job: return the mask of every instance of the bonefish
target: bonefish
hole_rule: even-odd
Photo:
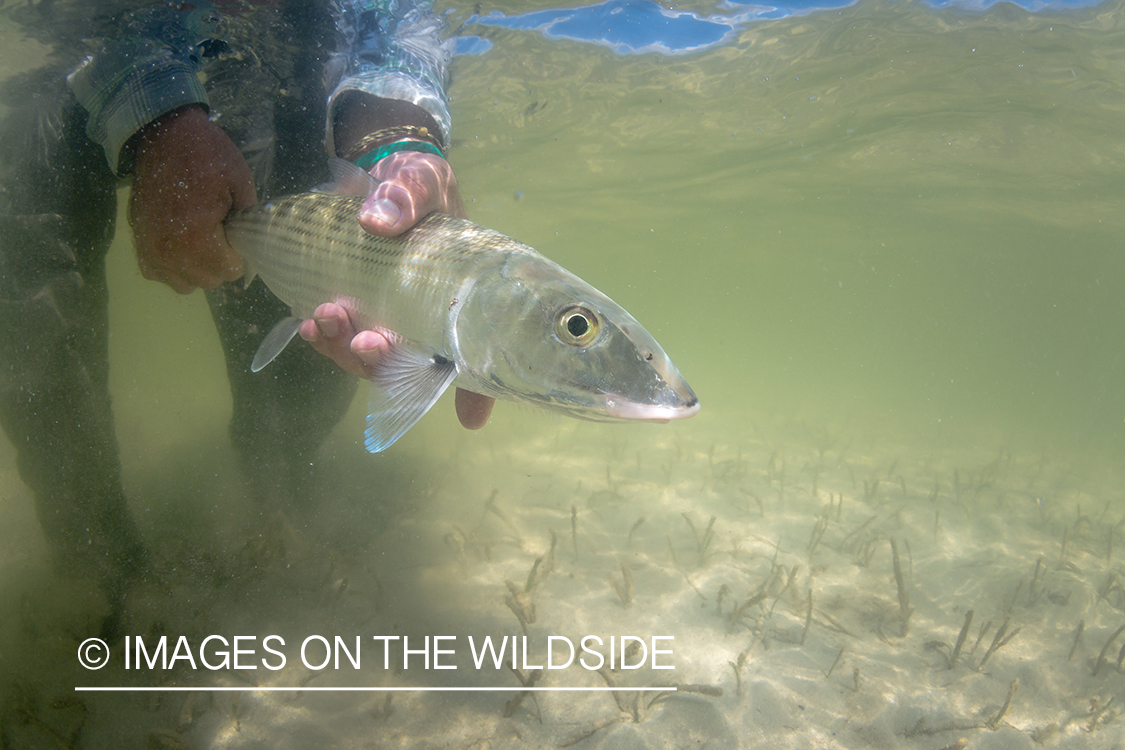
[[[373,454],[387,449],[425,414],[451,384],[499,399],[537,406],[574,417],[600,421],[665,421],[689,417],[700,411],[699,400],[656,340],[625,310],[590,285],[526,245],[464,219],[434,213],[397,238],[380,238],[366,233],[356,218],[375,181],[354,165],[333,161],[338,180],[360,196],[316,192],[290,196],[231,213],[225,224],[227,240],[245,261],[248,281],[256,275],[294,312],[266,336],[251,365],[257,372],[281,352],[320,303],[334,301],[345,307],[358,327],[386,331],[392,344],[374,367],[365,445]]]

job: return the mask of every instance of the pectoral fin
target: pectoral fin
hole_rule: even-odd
[[[274,360],[296,335],[302,320],[298,317],[288,317],[281,320],[267,335],[260,345],[251,363],[251,371],[256,373]]]
[[[391,345],[389,351],[380,357],[376,366],[370,392],[369,412],[365,434],[365,448],[372,453],[378,453],[387,449],[413,426],[433,405],[454,380],[457,373],[455,364],[437,353],[406,341],[397,341]]]

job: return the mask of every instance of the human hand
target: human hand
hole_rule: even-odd
[[[140,270],[146,279],[164,282],[183,295],[197,288],[209,289],[242,276],[243,262],[226,241],[222,222],[231,209],[245,208],[256,202],[253,178],[244,158],[225,132],[210,120],[200,105],[188,105],[162,117],[141,132],[136,150],[134,181],[129,213]]]
[[[391,237],[402,234],[431,212],[439,212],[463,218],[467,218],[452,169],[446,160],[433,154],[410,151],[401,151],[379,160],[369,172],[380,183],[361,208],[359,219],[365,230],[376,236]]]
[[[402,151],[380,160],[370,173],[382,182],[364,204],[359,217],[360,224],[369,232],[378,236],[391,237],[403,233],[431,212],[438,211],[465,218],[465,213],[452,169],[445,160],[435,155],[409,151]],[[361,377],[370,378],[375,360],[389,348],[390,342],[384,334],[373,330],[356,331],[345,308],[332,302],[317,307],[312,319],[304,320],[299,330],[300,335],[318,351],[334,360],[340,367]],[[461,424],[468,429],[479,429],[488,421],[495,399],[457,388],[455,406]]]

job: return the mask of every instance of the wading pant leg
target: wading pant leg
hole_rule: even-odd
[[[268,506],[285,505],[307,506],[316,492],[313,479],[317,449],[348,408],[358,381],[297,337],[273,362],[257,373],[250,372],[250,363],[262,340],[276,322],[291,314],[288,307],[274,296],[259,279],[244,290],[239,282],[224,285],[206,293],[225,354],[233,404],[230,434],[253,497]]]
[[[309,505],[318,489],[313,480],[317,449],[348,409],[358,381],[298,338],[261,372],[250,373],[250,363],[263,338],[279,320],[292,314],[258,279],[245,290],[242,281],[226,284],[206,294],[224,351],[234,405],[230,433],[253,494],[268,507],[279,504]],[[270,159],[248,154],[262,199],[304,191],[329,179],[324,150],[324,129],[327,92],[324,88],[325,50],[329,49],[336,30],[331,18],[320,4],[284,0],[278,5],[289,34],[285,65],[290,71],[282,86],[288,93],[274,101],[255,103],[255,91],[245,91],[223,106],[248,108],[251,113],[271,112],[269,123],[256,122],[253,128],[238,125],[251,120],[231,110],[220,120],[245,152],[269,130]]]
[[[0,324],[0,423],[16,449],[19,474],[34,494],[38,518],[58,564],[94,578],[113,602],[120,594],[127,577],[140,569],[144,551],[125,502],[108,385],[106,254],[113,235],[117,186],[100,148],[85,138],[85,114],[64,89],[61,74],[45,76],[25,105],[15,107],[0,131]]]
[[[292,314],[288,306],[273,295],[259,278],[246,289],[241,280],[208,291],[207,297],[225,355],[233,405],[230,435],[253,496],[267,507],[282,505],[311,507],[318,488],[314,482],[316,453],[324,440],[348,409],[358,381],[297,337],[273,362],[257,373],[250,372],[250,364],[262,340],[277,322]],[[267,175],[257,175],[259,188],[266,197],[307,190],[326,179],[326,162],[323,152],[323,96],[312,96],[321,90],[311,85],[300,87],[310,92],[308,105],[294,115],[291,107],[275,106],[273,170]]]

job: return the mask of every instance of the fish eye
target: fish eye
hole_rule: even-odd
[[[599,319],[594,312],[582,305],[573,304],[565,307],[558,313],[556,320],[556,332],[559,339],[568,344],[575,346],[587,346],[596,338],[600,327]]]

